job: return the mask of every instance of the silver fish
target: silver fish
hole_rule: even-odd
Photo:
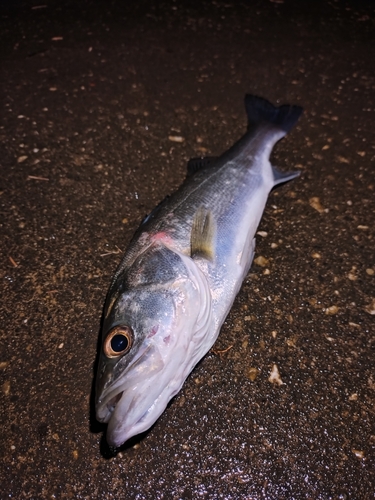
[[[259,97],[246,95],[245,102],[249,128],[244,136],[220,157],[189,160],[187,179],[177,191],[154,209],[137,230],[114,277],[107,296],[103,317],[102,344],[96,383],[96,413],[98,421],[108,423],[106,438],[109,446],[118,447],[130,438],[150,428],[164,411],[168,403],[180,390],[185,380],[194,367],[213,345],[253,260],[255,244],[255,234],[270,191],[275,185],[294,179],[300,172],[281,173],[271,165],[269,159],[272,148],[296,123],[302,112],[301,107],[285,105],[278,107]]]

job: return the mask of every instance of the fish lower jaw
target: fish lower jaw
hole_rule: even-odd
[[[118,448],[135,436],[144,432],[151,427],[155,420],[155,419],[148,423],[148,418],[150,409],[147,409],[139,418],[127,426],[123,426],[123,422],[119,425],[116,415],[114,411],[110,414],[108,419],[106,423],[108,424],[106,435],[106,439],[109,446],[113,448]]]
[[[138,434],[145,431],[154,423],[154,418],[151,423],[148,420],[151,408],[147,408],[143,413],[139,412],[138,415],[130,409],[125,400],[128,394],[126,390],[121,390],[107,399],[98,404],[96,417],[99,422],[107,425],[106,439],[109,446],[113,448],[118,448],[129,439]],[[129,413],[134,415],[130,422],[128,421]],[[128,407],[126,411],[120,406],[124,404]]]

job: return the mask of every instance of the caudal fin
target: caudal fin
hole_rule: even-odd
[[[290,105],[283,105],[278,108],[265,99],[254,95],[247,94],[245,97],[245,104],[248,120],[249,129],[257,127],[263,122],[272,123],[286,133],[289,132],[296,123],[301,115],[303,110],[300,106]]]

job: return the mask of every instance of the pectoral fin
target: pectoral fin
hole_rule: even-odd
[[[216,225],[212,215],[211,211],[204,207],[200,207],[195,214],[193,221],[191,235],[191,257],[198,256],[211,261],[214,259],[215,251],[215,242]]]

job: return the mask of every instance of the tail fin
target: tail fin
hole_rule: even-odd
[[[283,105],[278,108],[265,99],[253,95],[247,94],[245,97],[245,104],[248,120],[249,129],[254,128],[262,122],[268,122],[273,124],[282,130],[286,133],[291,130],[298,120],[303,110],[300,106],[288,105]]]

